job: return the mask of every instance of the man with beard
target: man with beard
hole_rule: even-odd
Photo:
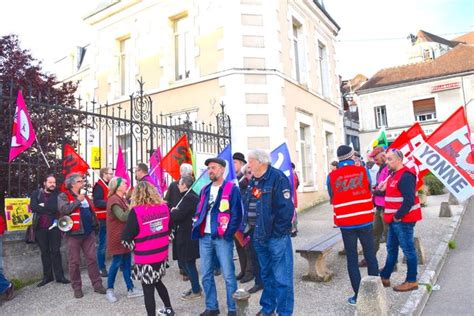
[[[205,161],[211,183],[207,185],[201,190],[199,203],[196,211],[192,233],[192,239],[199,239],[201,266],[202,284],[204,289],[206,310],[200,316],[211,316],[220,314],[218,304],[216,287],[214,279],[214,256],[218,259],[223,273],[226,289],[228,315],[236,315],[236,305],[232,296],[237,289],[237,283],[235,277],[235,269],[233,261],[233,238],[241,223],[242,217],[242,202],[239,188],[231,182],[224,179],[226,161],[220,158],[210,158]]]
[[[52,224],[59,218],[58,207],[57,203],[59,192],[56,188],[56,178],[52,175],[47,175],[43,184],[43,188],[36,190],[31,194],[30,207],[34,214],[35,221],[33,222],[36,240],[40,249],[43,268],[43,280],[36,286],[41,287],[55,280],[59,283],[68,284],[71,282],[65,278],[62,265],[60,249],[61,243],[61,233],[57,226]]]

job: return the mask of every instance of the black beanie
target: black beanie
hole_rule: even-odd
[[[338,160],[340,161],[348,159],[354,154],[354,152],[353,148],[347,145],[342,145],[338,147],[337,152]]]

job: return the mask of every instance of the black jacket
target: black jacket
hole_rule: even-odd
[[[193,224],[192,219],[195,213],[199,201],[199,197],[192,189],[183,199],[179,207],[171,212],[171,218],[173,222],[177,227],[175,235],[175,241],[173,249],[173,258],[176,254],[176,258],[181,261],[187,261],[194,260],[199,258],[199,241],[191,239],[192,226]],[[180,195],[184,197],[184,193]]]
[[[33,226],[36,230],[38,221],[37,220],[39,215],[48,215],[52,219],[60,217],[58,209],[58,196],[60,192],[57,190],[52,191],[46,201],[43,200],[44,189],[38,189],[33,192],[30,199],[30,207],[34,214],[33,219]],[[44,206],[39,205],[44,202]]]

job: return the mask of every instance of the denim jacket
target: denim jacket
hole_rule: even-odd
[[[265,241],[271,238],[277,238],[291,233],[292,224],[292,220],[294,213],[294,205],[292,199],[292,192],[289,180],[283,172],[271,166],[269,166],[265,174],[261,177],[256,185],[253,177],[250,182],[244,198],[245,217],[248,209],[250,198],[252,194],[256,197],[259,196],[256,200],[256,225],[253,234],[253,238],[260,241]]]
[[[242,201],[239,187],[234,184],[231,191],[228,207],[224,209],[220,207],[223,192],[223,188],[227,181],[224,181],[219,189],[214,205],[209,211],[211,214],[211,235],[213,239],[218,238],[218,212],[224,212],[230,214],[230,218],[224,233],[223,238],[232,242],[234,235],[240,226],[242,219]],[[206,224],[206,218],[211,185],[210,184],[201,189],[200,198],[205,198],[202,206],[202,210],[197,209],[193,220],[192,239],[196,240],[200,238],[204,235],[204,228]]]

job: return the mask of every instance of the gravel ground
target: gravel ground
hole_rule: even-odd
[[[84,298],[75,300],[70,286],[51,283],[41,288],[32,285],[17,292],[17,297],[13,301],[3,303],[0,310],[0,315],[56,315],[60,314],[77,315],[142,315],[146,314],[142,297],[130,299],[126,298],[126,290],[121,273],[118,274],[115,287],[118,302],[112,304],[107,301],[105,296],[94,293],[87,275],[87,271],[82,272]],[[307,270],[307,262],[300,255],[295,254],[294,278],[295,282],[295,315],[353,315],[356,309],[346,303],[346,299],[353,294],[346,270],[345,257],[337,255],[337,251],[343,248],[341,242],[327,257],[328,267],[334,271],[333,280],[327,283],[317,283],[302,281],[302,276]],[[437,247],[440,238],[447,232],[452,218],[438,218],[439,204],[448,199],[448,194],[428,197],[428,206],[423,209],[423,220],[415,227],[415,235],[420,237],[424,248],[427,263]],[[293,250],[334,229],[332,222],[332,207],[328,204],[323,204],[307,211],[299,216],[299,236],[293,239]],[[174,309],[178,315],[196,315],[204,310],[204,298],[188,302],[184,302],[179,299],[181,293],[190,288],[189,282],[184,282],[179,275],[176,262],[172,262],[163,281],[168,287]],[[408,297],[409,293],[397,293],[389,288],[386,291],[392,313],[396,314]],[[225,292],[222,277],[216,277],[221,311],[222,315],[226,311]],[[392,284],[398,284],[403,281],[406,273],[406,268],[405,264],[399,264],[399,270],[392,275]],[[250,303],[250,310],[253,315],[259,310],[260,292],[251,296]],[[383,243],[378,255],[380,267],[384,265],[386,253]],[[250,288],[253,282],[242,285],[239,282],[239,288]],[[455,213],[461,212],[462,207],[452,207]],[[157,308],[161,307],[161,301],[156,294]],[[420,275],[425,266],[419,266]],[[362,276],[366,275],[366,269],[362,269]],[[238,262],[234,261],[238,270]],[[107,281],[103,278],[105,287]]]

